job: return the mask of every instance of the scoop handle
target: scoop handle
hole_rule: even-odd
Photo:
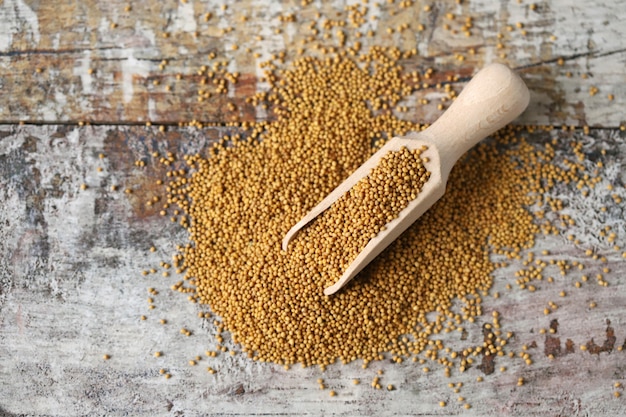
[[[516,118],[525,110],[528,105],[530,96],[528,89],[522,79],[508,67],[502,64],[494,63],[485,67],[474,76],[441,117],[424,132],[436,143],[440,153],[442,172],[446,177],[452,167],[461,156],[482,139],[490,135]]]

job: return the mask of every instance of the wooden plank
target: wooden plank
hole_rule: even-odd
[[[6,100],[0,101],[0,121],[7,123],[22,121],[51,123],[89,121],[108,124],[127,123],[175,123],[196,120],[221,123],[237,120],[265,119],[267,113],[245,104],[245,98],[265,87],[257,81],[258,64],[281,51],[287,51],[287,62],[292,60],[303,39],[309,35],[308,24],[327,18],[349,21],[345,1],[312,3],[304,8],[297,2],[247,1],[223,11],[217,1],[193,1],[141,2],[126,11],[127,2],[118,0],[56,3],[40,2],[32,4],[23,0],[5,0],[0,5],[0,87]],[[430,66],[440,74],[432,80],[446,80],[449,75],[462,74],[455,88],[460,90],[468,75],[489,61],[501,61],[520,69],[531,87],[534,101],[522,121],[531,124],[618,126],[625,122],[622,109],[626,103],[626,81],[623,69],[626,59],[624,44],[626,12],[605,0],[542,2],[533,7],[530,2],[508,2],[466,1],[459,5],[450,0],[433,3],[416,2],[404,9],[397,3],[368,3],[362,33],[373,30],[374,36],[359,38],[365,48],[372,45],[393,46],[417,50],[420,56],[405,63],[407,70],[423,71]],[[201,67],[223,60],[229,62],[228,71],[241,73],[240,81],[223,96],[216,94],[200,103],[197,99]],[[436,103],[440,95],[428,87],[417,92],[406,102],[410,109],[407,116],[422,122],[432,122],[439,114]],[[466,37],[463,30],[467,17],[472,19],[471,36]],[[328,44],[336,43],[336,29],[325,31],[319,34],[329,33]],[[345,29],[348,44],[356,40],[349,25]],[[291,13],[296,16],[296,22],[282,22],[278,19]],[[599,88],[597,94],[589,96],[591,87]],[[206,23],[203,17],[208,11],[213,15]],[[421,99],[429,99],[430,105],[419,105]],[[236,110],[228,110],[228,102],[236,104]],[[220,30],[234,28],[222,37]],[[207,58],[210,52],[216,52],[216,59]],[[306,44],[307,52],[313,50],[313,44]],[[160,71],[161,60],[169,63]]]
[[[316,368],[286,370],[277,366],[253,362],[240,355],[203,359],[193,368],[187,361],[215,347],[216,326],[195,316],[202,309],[168,288],[177,279],[139,273],[169,259],[177,244],[185,242],[185,233],[144,203],[160,189],[155,182],[166,170],[151,156],[152,152],[196,153],[229,131],[225,128],[171,129],[164,133],[155,128],[98,126],[1,126],[0,131],[0,331],[0,412],[4,415],[80,415],[93,414],[150,416],[155,415],[429,415],[442,414],[496,416],[505,415],[622,415],[626,408],[624,396],[614,398],[615,382],[626,384],[626,350],[618,350],[626,341],[626,262],[597,231],[609,224],[619,234],[617,243],[626,248],[623,205],[599,215],[611,192],[624,193],[626,149],[623,132],[599,129],[588,135],[559,131],[533,133],[529,140],[540,144],[557,137],[557,156],[564,152],[570,140],[583,141],[585,154],[604,161],[604,181],[586,198],[565,188],[557,188],[553,195],[567,198],[569,214],[578,221],[571,231],[582,242],[576,247],[563,236],[540,237],[533,252],[550,251],[548,258],[583,261],[590,279],[579,290],[572,285],[581,273],[573,272],[561,278],[554,266],[555,283],[541,282],[534,293],[516,289],[514,272],[524,266],[520,260],[496,272],[494,287],[483,303],[484,316],[466,327],[466,337],[452,333],[439,335],[446,345],[456,349],[483,341],[483,324],[491,322],[492,310],[501,313],[502,332],[515,332],[507,348],[519,353],[526,344],[534,364],[527,366],[521,358],[497,357],[492,374],[487,375],[475,365],[462,374],[455,369],[449,379],[438,364],[392,363],[388,359],[362,370],[360,363],[330,366],[324,374]],[[381,384],[394,384],[395,391],[375,390],[368,384],[382,368]],[[609,267],[607,288],[596,285],[594,275]],[[148,310],[148,287],[157,289],[156,310]],[[608,262],[595,262],[583,254],[588,247]],[[546,316],[543,310],[553,300],[560,308]],[[456,397],[463,396],[473,407],[466,411]],[[320,392],[316,379],[322,377],[329,388]],[[162,367],[174,376],[169,380],[158,374]],[[194,332],[189,338],[180,334],[182,326]],[[457,394],[447,385],[464,383]],[[205,371],[208,365],[219,370],[214,376]],[[148,164],[144,168],[134,165],[139,159]],[[337,390],[337,397],[329,397],[328,389]],[[362,384],[353,386],[352,378],[359,378]],[[428,366],[433,370],[426,375],[421,367]],[[155,350],[164,352],[160,358],[153,357]],[[131,195],[123,192],[126,187],[134,189]],[[539,333],[554,327],[556,333]],[[608,182],[618,187],[608,191]],[[527,383],[516,385],[521,376]],[[566,299],[557,295],[567,290]],[[106,362],[101,355],[112,355]]]

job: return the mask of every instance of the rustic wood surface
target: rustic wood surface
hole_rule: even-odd
[[[422,366],[408,361],[399,365],[384,361],[362,370],[360,363],[330,366],[323,374],[318,368],[286,370],[277,366],[252,362],[240,355],[203,359],[197,367],[187,362],[215,346],[215,325],[196,316],[203,309],[168,289],[177,279],[140,273],[169,259],[177,244],[185,243],[186,233],[145,204],[146,199],[163,191],[156,183],[166,170],[150,156],[152,152],[186,154],[200,150],[234,128],[224,127],[235,116],[241,120],[264,120],[268,113],[245,104],[244,97],[266,87],[255,80],[258,62],[286,48],[292,54],[306,34],[301,31],[320,9],[323,15],[343,11],[346,1],[314,2],[299,12],[300,21],[282,24],[277,16],[301,9],[298,2],[247,1],[221,9],[223,2],[179,1],[133,3],[129,13],[123,1],[51,2],[0,0],[0,302],[0,415],[134,415],[214,416],[229,415],[585,415],[614,416],[626,414],[626,392],[613,384],[626,382],[626,262],[598,232],[608,223],[619,234],[616,243],[626,248],[624,202],[601,212],[616,191],[626,200],[626,134],[618,127],[625,123],[626,87],[626,11],[619,3],[605,0],[538,2],[533,11],[529,1],[462,1],[417,2],[405,11],[398,8],[398,2],[370,6],[368,27],[377,32],[363,43],[417,48],[420,56],[404,61],[406,69],[436,68],[434,81],[444,81],[449,74],[464,75],[455,85],[459,90],[473,72],[487,62],[506,62],[519,70],[531,90],[531,104],[520,123],[595,127],[588,133],[556,130],[529,135],[530,142],[542,143],[557,137],[561,153],[572,139],[583,141],[588,156],[605,162],[604,181],[586,198],[568,188],[556,188],[555,195],[567,197],[569,214],[578,220],[572,232],[581,242],[576,246],[564,236],[541,237],[534,251],[549,250],[552,258],[584,261],[590,278],[608,266],[606,289],[590,281],[577,290],[572,284],[581,276],[575,272],[540,285],[535,293],[517,290],[514,274],[522,262],[497,271],[493,291],[484,301],[485,317],[468,327],[467,341],[452,333],[443,338],[453,348],[480,343],[492,310],[501,312],[503,330],[516,333],[509,348],[517,352],[526,344],[534,362],[528,366],[519,358],[497,358],[492,375],[476,367],[448,379],[436,365],[425,375]],[[200,103],[196,99],[199,67],[226,59],[231,62],[228,70],[241,72],[240,80],[225,97],[216,95]],[[405,117],[428,123],[439,115],[433,99],[429,105],[416,105],[420,99],[438,97],[428,86],[416,92]],[[450,27],[461,27],[466,16],[474,17],[471,37],[443,29],[449,11],[457,16]],[[202,129],[169,127],[161,133],[155,125],[195,120],[219,124]],[[383,369],[381,383],[395,385],[395,391],[375,390],[368,383]],[[158,290],[154,310],[148,310],[148,287]],[[586,248],[608,258],[606,264],[584,256]],[[558,311],[543,315],[550,300],[560,305]],[[403,32],[386,33],[406,22],[411,25]],[[473,407],[466,411],[456,397],[463,396]],[[320,392],[316,379],[323,378],[329,389]],[[464,383],[457,395],[447,383]],[[169,380],[158,374],[163,367],[174,375]],[[233,31],[221,37],[219,30],[233,26]],[[609,181],[619,187],[615,192],[605,189]],[[193,331],[190,337],[179,334],[182,327]],[[238,104],[235,112],[226,108],[229,101]],[[208,365],[218,370],[214,376],[205,371]],[[207,11],[214,15],[207,23],[202,18]],[[135,166],[136,159],[148,162],[146,167]],[[207,54],[215,51],[219,57],[209,61]],[[245,48],[263,55],[255,59]],[[97,125],[78,127],[78,121]]]
[[[317,369],[290,369],[252,362],[240,356],[205,359],[194,368],[186,362],[215,346],[215,326],[195,317],[200,308],[168,289],[177,279],[139,273],[169,259],[176,245],[185,242],[185,233],[143,204],[149,196],[159,194],[155,182],[165,171],[148,157],[153,151],[190,153],[202,148],[225,132],[225,127],[202,131],[176,130],[163,134],[154,128],[122,127],[13,126],[0,128],[0,198],[4,201],[0,213],[0,307],[0,406],[7,415],[100,415],[413,415],[417,414],[490,415],[621,415],[626,408],[623,398],[613,398],[614,382],[626,383],[626,351],[617,350],[626,343],[626,262],[596,233],[606,223],[623,233],[626,228],[622,211],[612,211],[604,218],[594,214],[610,193],[599,188],[592,201],[562,189],[556,193],[570,198],[570,214],[579,221],[573,232],[583,241],[577,248],[562,236],[540,239],[534,252],[549,249],[553,258],[584,261],[591,277],[608,265],[607,289],[588,282],[580,290],[573,287],[580,274],[573,273],[550,284],[540,284],[537,293],[506,289],[506,283],[515,285],[514,271],[522,267],[521,261],[497,272],[494,289],[501,297],[484,299],[485,318],[468,327],[468,339],[462,342],[457,335],[445,336],[446,343],[455,348],[482,341],[482,327],[494,309],[502,314],[503,331],[516,332],[510,350],[518,351],[526,343],[535,363],[528,367],[520,358],[497,358],[494,374],[486,375],[476,367],[446,379],[441,368],[428,364],[434,371],[423,375],[422,366],[408,361],[401,366],[385,361],[361,370],[360,363],[333,366],[323,373]],[[593,148],[612,149],[606,159],[606,182],[623,183],[626,148],[623,136],[603,130],[587,136],[562,132],[554,133],[564,144],[573,137]],[[467,412],[458,403],[447,383],[465,383],[460,392],[474,407]],[[383,368],[382,382],[398,387],[392,392],[373,390],[368,383]],[[608,258],[607,265],[591,261],[583,253],[587,247]],[[335,399],[317,388],[317,377],[339,393]],[[148,310],[148,287],[158,290],[154,310]],[[551,300],[561,307],[548,317],[542,312]],[[553,319],[558,321],[557,334],[540,334],[540,329],[549,329]],[[592,341],[599,347],[596,353],[578,350]],[[174,375],[168,381],[157,372],[163,367]],[[134,161],[143,157],[148,166],[136,168]],[[184,327],[194,332],[190,338],[178,333]],[[206,365],[219,370],[214,376],[205,371]],[[527,379],[524,387],[515,386],[519,377]],[[351,386],[354,377],[362,379],[360,386]],[[438,406],[441,399],[450,403],[444,410]],[[128,197],[122,190],[127,187],[136,191]],[[565,300],[557,296],[560,290],[568,291]],[[153,358],[154,351],[163,351],[163,357]],[[119,191],[110,191],[112,183],[120,185]],[[484,382],[475,383],[476,376],[484,376]],[[157,322],[162,318],[169,320],[165,326]],[[538,143],[547,140],[537,134]],[[588,308],[592,300],[598,307]]]
[[[120,0],[55,3],[5,0],[0,5],[0,87],[4,96],[12,99],[0,102],[0,122],[58,122],[89,121],[108,124],[144,122],[167,123],[196,120],[222,122],[234,116],[248,120],[265,117],[243,101],[250,93],[263,88],[255,82],[256,65],[284,49],[293,56],[304,38],[310,35],[308,24],[316,21],[315,13],[346,19],[345,2],[314,2],[300,11],[296,22],[281,23],[278,18],[299,9],[298,2],[246,1],[222,10],[223,2],[193,1],[139,2],[125,12],[128,3]],[[424,61],[439,71],[441,81],[449,74],[470,74],[486,62],[499,61],[519,69],[537,97],[536,104],[523,118],[523,122],[537,124],[567,124],[615,127],[626,121],[622,108],[626,105],[626,86],[623,69],[626,62],[626,27],[621,23],[626,17],[626,12],[616,2],[607,0],[538,2],[532,11],[530,1],[464,1],[460,6],[450,0],[438,2],[416,2],[412,7],[401,9],[397,3],[375,2],[369,5],[368,21],[361,31],[374,30],[374,38],[362,37],[361,42],[419,50],[419,58],[405,62],[406,68],[424,71]],[[228,100],[218,94],[200,104],[196,101],[200,68],[226,59],[229,63],[228,70],[241,72],[240,82],[229,90]],[[438,114],[434,106],[413,106],[411,118],[430,123]],[[467,17],[474,19],[470,37],[466,37],[461,29]],[[432,89],[426,88],[415,92],[418,99],[432,95]],[[236,111],[227,110],[227,100],[239,104]],[[345,31],[348,43],[355,39],[349,26]],[[589,96],[590,87],[598,87],[597,95]],[[614,94],[614,103],[608,103],[607,94]],[[203,18],[207,11],[214,15],[207,21]],[[433,5],[428,13],[422,8],[425,4]],[[158,69],[163,60],[168,61],[163,70]],[[397,30],[403,23],[408,25],[406,30]],[[218,56],[214,59],[207,58],[212,51]],[[446,17],[449,12],[455,15],[454,21]],[[234,29],[221,36],[221,30]]]

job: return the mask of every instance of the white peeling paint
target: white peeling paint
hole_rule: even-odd
[[[301,26],[297,24],[291,23],[289,23],[284,26],[284,31],[288,38],[293,39],[297,33],[299,28],[301,28]]]
[[[56,89],[54,93],[55,103],[56,101],[56,107],[59,108],[64,109],[67,104],[67,96],[62,92],[57,89]]]
[[[262,25],[260,33],[264,41],[259,44],[262,56],[267,57],[272,54],[273,51],[281,51],[285,49],[285,42],[282,34],[276,34],[271,25]],[[279,15],[282,11],[281,4],[272,2],[267,8],[266,12],[268,16],[274,16]]]
[[[149,98],[148,101],[148,120],[155,120],[157,119],[156,112],[156,104],[153,98]]]
[[[230,98],[235,98],[236,93],[236,89],[234,84],[232,83],[228,83],[227,89],[228,87],[227,96]],[[227,71],[231,73],[237,72],[238,68],[236,60],[232,59],[234,60],[229,61],[227,68]]]
[[[106,73],[108,74],[98,74],[98,80],[100,81],[101,85],[98,91],[100,93],[104,96],[110,96],[118,91],[118,86],[113,74]]]
[[[7,138],[3,138],[0,142],[0,156],[8,155],[10,153],[22,146],[24,142],[24,135],[17,134],[13,134],[8,136]]]
[[[270,55],[275,52],[285,50],[285,44],[283,34],[276,34],[271,26],[272,25],[263,25],[259,33],[262,37],[263,41],[259,43],[258,48],[259,46],[261,56],[258,61],[263,61],[269,58]],[[267,16],[277,16],[283,12],[283,5],[279,2],[271,2],[267,6],[264,11]],[[257,106],[255,114],[258,119],[264,119],[268,117],[266,109],[264,109],[260,106]],[[256,91],[268,91],[270,86],[266,81],[262,82],[258,81],[256,84]],[[265,76],[264,71],[265,70],[258,65],[254,65],[257,80],[259,80]]]
[[[60,46],[60,43],[61,33],[57,33],[50,35],[52,47],[52,49],[58,50]]]
[[[41,104],[38,111],[42,120],[53,121],[57,120],[57,117],[59,108],[56,102],[52,101],[46,101]]]
[[[82,94],[92,94],[93,92],[92,85],[93,75],[88,74],[88,71],[91,66],[91,50],[87,50],[83,52],[83,57],[76,59],[76,64],[73,70],[73,75],[80,77],[82,86]]]
[[[197,29],[197,24],[196,19],[194,13],[193,4],[189,2],[187,3],[180,2],[176,14],[173,16],[172,23],[170,30],[174,32],[195,32]]]
[[[127,55],[126,59],[121,62],[122,78],[122,89],[124,102],[129,103],[132,99],[134,90],[133,85],[133,78],[136,76],[147,77],[151,69],[149,61],[140,61],[133,56],[133,51],[129,49],[123,51]]]
[[[0,16],[2,16],[4,22],[0,26],[0,51],[10,49],[13,39],[13,35],[19,33],[24,33],[29,36],[32,44],[37,45],[40,41],[39,23],[36,13],[22,0],[6,0],[0,3]]]
[[[59,91],[60,87],[55,84],[50,87],[50,92],[44,100],[42,100],[37,108],[37,112],[42,120],[51,121],[59,120],[59,117],[63,117],[65,106],[67,103],[66,95],[61,91]],[[54,80],[58,78],[60,74],[58,69],[54,68],[48,68],[48,74],[51,80]]]
[[[79,145],[80,135],[79,129],[73,129],[66,136],[69,143],[73,145]]]
[[[155,46],[156,42],[156,38],[155,31],[151,28],[142,24],[143,23],[139,20],[138,20],[135,25],[135,32],[136,34],[140,34],[142,38],[145,38],[149,42],[151,46]]]
[[[98,32],[104,35],[110,31],[110,24],[108,20],[104,17],[103,16],[100,20],[98,27]]]
[[[373,17],[379,17],[379,6],[382,2],[378,1],[373,3],[368,7],[366,17],[365,15],[366,21],[366,29],[376,31],[378,28],[379,18],[374,19]]]

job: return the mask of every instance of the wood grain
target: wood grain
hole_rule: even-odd
[[[316,12],[346,20],[346,2],[314,3],[303,8],[292,2],[249,1],[222,10],[218,1],[192,1],[140,2],[125,12],[127,3],[119,0],[78,2],[70,1],[61,6],[48,2],[29,3],[22,0],[5,0],[0,6],[0,85],[4,96],[12,99],[0,102],[0,121],[11,124],[20,121],[52,123],[88,121],[107,124],[130,123],[175,123],[196,120],[221,123],[237,120],[264,119],[266,113],[244,103],[247,96],[266,87],[256,82],[259,63],[284,50],[290,60],[309,34],[308,23],[316,21]],[[489,62],[498,61],[519,69],[533,90],[533,104],[522,122],[534,124],[609,126],[616,127],[625,122],[622,109],[626,103],[626,86],[623,70],[626,59],[624,10],[604,0],[592,0],[582,4],[572,0],[537,4],[533,11],[530,3],[468,1],[458,5],[451,0],[433,3],[429,12],[424,11],[425,2],[415,2],[411,7],[401,8],[395,3],[370,4],[362,32],[374,31],[374,36],[359,38],[364,46],[378,45],[418,50],[420,57],[404,62],[406,70],[423,72],[429,66],[440,72],[433,80],[445,80],[450,74],[467,74],[454,86],[459,90],[474,71]],[[199,104],[196,100],[200,77],[197,72],[204,65],[211,67],[216,61],[227,61],[229,71],[241,72],[240,82],[230,88],[227,95],[215,95]],[[407,103],[410,109],[408,116],[417,121],[432,122],[440,113],[436,108],[437,93],[427,86],[419,89]],[[467,17],[472,17],[471,36],[466,37],[462,29]],[[292,13],[298,17],[295,22],[280,22],[279,17]],[[329,33],[328,44],[337,43],[335,32],[322,30],[320,34]],[[348,45],[355,40],[351,27],[345,27]],[[430,99],[431,106],[417,105],[422,98]],[[237,110],[227,110],[228,101],[237,104]],[[595,96],[588,95],[591,87],[599,88]],[[205,23],[204,14],[211,11],[212,17]],[[162,71],[158,67],[164,59],[168,62]],[[314,51],[314,42],[304,47]],[[219,31],[234,28],[223,36]],[[610,104],[607,94],[615,95]],[[407,30],[397,30],[406,23]],[[207,58],[212,51],[217,58]]]
[[[324,23],[320,15],[345,21],[347,1],[314,1],[305,7],[298,1],[247,0],[233,4],[219,0],[146,2],[0,0],[0,315],[0,415],[69,416],[87,415],[180,416],[340,415],[613,416],[626,415],[625,391],[614,383],[626,384],[626,263],[600,231],[609,224],[618,235],[617,244],[626,249],[625,203],[613,204],[611,194],[619,193],[626,202],[626,142],[624,133],[626,98],[626,10],[617,3],[605,0],[540,2],[463,0],[417,1],[404,10],[398,2],[369,2],[361,41],[365,48],[375,45],[416,49],[419,55],[400,61],[407,71],[436,70],[403,104],[409,109],[401,117],[420,122],[433,122],[442,112],[436,108],[442,93],[433,86],[457,75],[452,87],[459,92],[472,75],[489,62],[503,62],[517,69],[531,90],[531,104],[519,123],[593,127],[588,133],[558,129],[528,134],[531,143],[557,142],[557,158],[568,153],[570,140],[582,141],[590,170],[601,160],[604,179],[586,198],[570,187],[557,187],[551,194],[567,201],[567,211],[577,222],[569,231],[581,242],[575,245],[564,236],[539,237],[534,252],[549,251],[543,258],[583,262],[590,280],[582,283],[580,270],[561,275],[554,267],[554,283],[539,282],[534,293],[517,289],[515,272],[525,266],[519,260],[496,272],[494,286],[483,302],[484,315],[462,333],[440,335],[446,345],[456,349],[483,342],[493,310],[502,314],[502,331],[515,333],[507,349],[519,353],[526,344],[532,366],[517,357],[480,357],[463,373],[454,370],[448,379],[437,364],[379,362],[363,370],[360,363],[331,366],[323,373],[317,368],[287,370],[223,353],[191,367],[187,362],[217,345],[214,322],[196,318],[204,309],[169,289],[178,276],[162,277],[159,262],[168,262],[177,244],[185,244],[187,234],[145,201],[164,192],[156,182],[168,171],[151,153],[183,155],[198,152],[234,129],[224,126],[234,120],[266,120],[272,113],[245,103],[245,98],[268,87],[258,80],[260,63],[285,50],[287,65],[294,59],[311,22]],[[201,102],[197,101],[201,67],[227,60],[229,72],[240,71],[239,83]],[[394,384],[394,391],[374,390],[369,384],[381,368],[381,385]],[[175,127],[193,120],[217,124],[201,129]],[[610,287],[596,286],[595,275],[604,274]],[[472,18],[471,37],[462,33],[467,16]],[[319,32],[329,34],[328,44],[336,43],[336,29]],[[584,255],[587,249],[608,261],[604,263]],[[348,44],[356,39],[349,26],[344,28]],[[295,12],[296,22],[281,22],[279,18]],[[463,396],[473,407],[466,411],[456,397]],[[328,389],[320,391],[315,379],[323,378]],[[551,300],[559,309],[544,315]],[[304,45],[308,53],[315,53],[315,42]],[[447,385],[462,382],[459,394]],[[147,297],[155,298],[155,309],[149,310]],[[172,374],[171,380],[161,376],[160,368]],[[192,331],[189,337],[180,334],[181,327]],[[165,133],[156,129],[159,124],[169,125]],[[158,274],[141,275],[154,266]],[[208,365],[218,370],[213,376],[206,371]],[[229,338],[223,345],[238,350]]]
[[[95,126],[17,126],[0,128],[0,395],[0,409],[7,415],[84,415],[96,413],[111,415],[375,415],[621,415],[626,409],[625,397],[614,398],[614,382],[626,383],[626,350],[617,350],[626,344],[626,262],[598,232],[607,224],[619,233],[618,244],[626,246],[623,204],[602,214],[599,209],[611,197],[605,183],[622,184],[615,192],[624,194],[626,147],[623,135],[607,130],[593,131],[593,136],[559,131],[536,133],[528,139],[541,144],[553,137],[558,139],[557,156],[566,153],[571,139],[583,141],[589,159],[604,161],[603,181],[587,199],[571,188],[557,187],[553,195],[568,199],[568,212],[578,223],[569,230],[582,241],[576,247],[563,236],[539,237],[534,253],[549,250],[550,254],[540,257],[584,262],[586,269],[561,276],[553,266],[555,283],[539,282],[534,293],[517,289],[515,271],[524,267],[521,259],[496,272],[494,288],[484,299],[484,317],[465,327],[465,333],[439,335],[453,349],[482,343],[493,310],[501,314],[502,331],[515,333],[507,349],[519,353],[526,344],[534,364],[527,366],[521,358],[498,357],[492,362],[480,358],[464,373],[453,370],[451,378],[445,377],[441,366],[430,362],[422,365],[409,361],[393,365],[389,359],[362,369],[360,363],[330,366],[323,374],[318,368],[284,370],[274,365],[251,362],[242,355],[202,359],[197,366],[189,366],[188,361],[216,346],[216,329],[211,320],[197,319],[197,311],[206,311],[168,288],[179,278],[160,276],[159,262],[168,261],[177,244],[185,244],[186,235],[179,227],[158,215],[157,209],[144,203],[163,189],[154,182],[167,171],[151,153],[192,153],[203,149],[227,132],[227,128],[173,129],[161,134],[156,128]],[[375,390],[369,384],[382,368],[381,384],[394,384],[395,391]],[[607,289],[596,285],[594,276],[607,266]],[[594,261],[583,253],[589,247],[608,262]],[[155,310],[148,309],[149,287],[156,289]],[[573,286],[583,272],[591,277],[579,290]],[[551,300],[560,308],[546,316],[543,311]],[[449,382],[464,383],[458,394],[448,387]],[[466,411],[456,397],[463,396],[473,407]],[[328,390],[319,390],[315,379],[323,378]],[[142,276],[140,271],[156,267],[159,273]],[[168,380],[158,373],[161,367],[174,375]],[[179,334],[182,327],[193,332],[189,337]],[[206,371],[207,365],[219,371],[213,376]],[[137,160],[146,161],[146,167],[135,166]],[[337,390],[337,397],[329,397],[329,389]],[[228,338],[223,345],[237,349]],[[351,379],[358,378],[362,383],[354,387]],[[540,328],[557,332],[540,334]],[[516,386],[521,376],[527,383]],[[111,192],[112,183],[121,187]],[[449,404],[441,409],[438,401]]]

